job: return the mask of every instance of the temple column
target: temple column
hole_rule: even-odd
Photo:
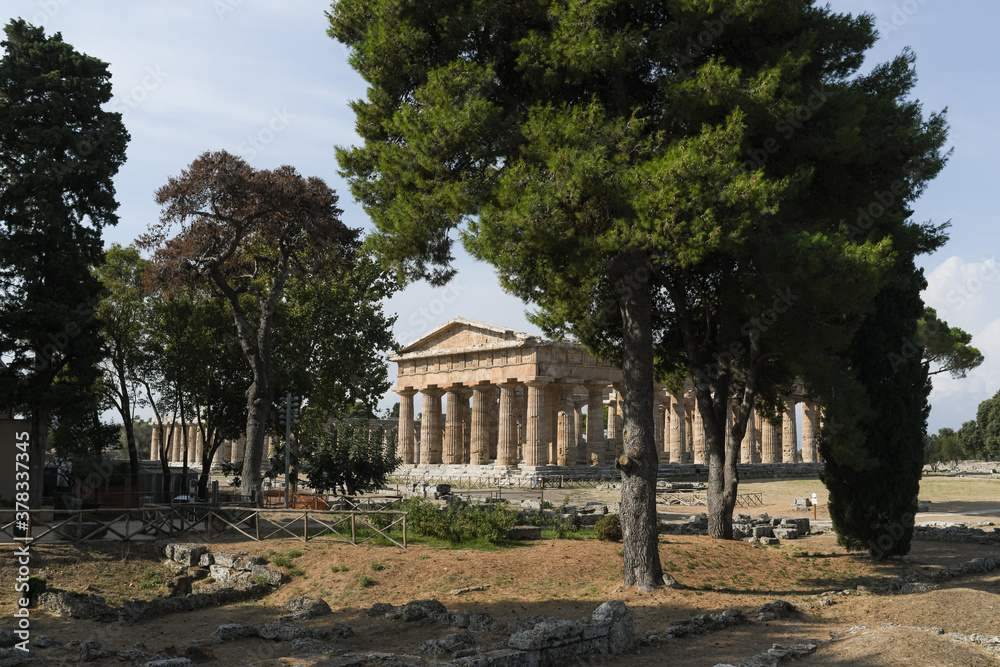
[[[777,426],[768,419],[762,419],[761,428],[761,462],[767,464],[779,463],[781,459],[782,445],[782,431],[780,426]]]
[[[697,399],[695,399],[693,418],[693,443],[694,463],[700,465],[706,463],[706,443],[704,425]]]
[[[617,392],[612,392],[612,397],[608,402],[608,411],[607,436],[605,444],[605,449],[602,456],[602,463],[612,463],[617,454],[617,441],[620,436],[618,416],[618,402],[616,398]]]
[[[548,411],[546,424],[547,428],[547,464],[556,464],[558,457],[558,414],[561,408],[561,391],[559,386],[553,383],[549,383],[546,388],[546,393],[545,400]]]
[[[461,421],[462,417],[459,405],[460,401],[460,388],[454,387],[445,390],[446,404],[445,425],[443,449],[443,464],[462,464],[462,432]]]
[[[813,463],[818,462],[818,457],[816,437],[818,429],[818,424],[819,412],[815,403],[810,401],[803,401],[803,408],[802,448],[803,456],[803,461]]]
[[[495,385],[491,385],[487,401],[489,421],[488,432],[489,451],[488,456],[488,460],[492,461],[496,459],[498,454],[499,424],[500,415],[499,404],[499,388]]]
[[[439,464],[442,460],[441,399],[442,390],[435,388],[426,388],[422,390],[422,412],[420,456],[421,464]]]
[[[684,404],[685,420],[685,442],[684,463],[689,464],[694,463],[694,410],[689,410],[686,400]]]
[[[246,439],[245,435],[241,435],[234,444],[233,464],[234,463],[242,462],[245,457],[245,451]]]
[[[797,439],[796,417],[795,410],[796,401],[792,398],[786,399],[786,408],[783,414],[782,423],[782,463],[796,463]]]
[[[557,435],[557,457],[556,461],[557,465],[564,466],[568,465],[569,455],[569,441],[571,434],[571,422],[570,415],[565,411],[562,410],[558,412]]]
[[[415,464],[414,407],[413,398],[417,390],[412,387],[396,390],[400,397],[400,401],[397,454],[402,460],[404,464]]]
[[[152,428],[150,454],[150,461],[156,461],[160,460],[160,454],[159,449],[160,445],[161,427],[159,423],[152,424]]]
[[[754,462],[754,450],[756,437],[755,411],[751,411],[750,416],[748,417],[745,434],[741,442],[740,461],[743,464],[749,464]]]
[[[669,435],[670,457],[670,463],[681,464],[685,462],[686,424],[683,394],[677,395],[671,394],[669,399],[670,425]]]
[[[588,384],[586,387],[588,392],[586,434],[586,459],[588,464],[593,465],[602,463],[602,457],[605,447],[604,441],[603,410],[603,405],[605,385]]]
[[[183,427],[178,427],[177,423],[172,423],[170,427],[171,445],[171,462],[181,462],[183,454],[183,435],[181,432]]]
[[[671,462],[670,453],[671,446],[670,441],[671,405],[670,407],[671,397],[670,392],[666,392],[663,398],[663,411],[660,417],[660,422],[659,427],[662,432],[662,446],[660,455],[661,459],[661,463],[668,464]]]
[[[203,432],[195,424],[195,455],[194,462],[200,465],[203,459],[205,452]]]
[[[657,450],[660,455],[662,461],[662,453],[664,450],[664,433],[663,402],[662,391],[654,388],[653,401],[654,440]],[[669,451],[669,447],[666,447],[667,451]]]
[[[495,466],[500,467],[515,467],[517,463],[518,435],[517,412],[517,385],[512,383],[505,383],[500,385],[500,394],[498,428],[497,452]]]
[[[472,409],[471,411],[470,400],[473,394],[471,390],[465,389],[459,395],[459,401],[462,426],[461,430],[462,434],[462,456],[461,461],[467,464],[471,463]],[[486,455],[488,464],[489,449],[487,445]]]
[[[576,463],[577,451],[574,411],[574,384],[565,384],[560,387],[559,393],[560,399],[558,415],[565,416],[565,425],[561,416],[557,425],[557,465],[572,465]]]
[[[526,434],[523,456],[526,466],[539,466],[546,464],[548,456],[547,443],[545,439],[548,432],[545,393],[548,383],[536,381],[530,381],[526,383],[528,387],[527,398]]]
[[[570,462],[573,464],[589,463],[584,435],[583,418],[583,408],[586,404],[587,400],[585,397],[574,395],[573,400],[574,412],[573,416],[576,448],[576,460]]]
[[[472,387],[471,443],[470,441],[470,464],[475,465],[485,465],[489,463],[490,451],[490,403],[492,398],[493,386],[486,384],[482,384]]]

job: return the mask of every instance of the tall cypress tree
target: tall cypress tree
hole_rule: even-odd
[[[46,38],[43,30],[18,19],[7,24],[0,69],[0,318],[0,352],[7,367],[0,385],[0,406],[31,417],[30,500],[34,505],[40,497],[48,430],[52,424],[61,429],[102,431],[97,420],[97,363],[103,352],[94,313],[101,287],[91,271],[103,258],[102,228],[117,223],[115,192],[112,179],[124,161],[128,136],[119,114],[101,109],[112,97],[108,64],[75,51],[58,33]]]
[[[855,428],[865,446],[861,452],[831,447],[828,441],[820,445],[826,461],[824,481],[829,491],[829,509],[839,543],[852,549],[867,550],[872,557],[879,559],[907,554],[910,548],[924,456],[924,442],[929,411],[928,397],[931,389],[927,363],[917,351],[909,352],[917,333],[917,324],[924,307],[919,292],[927,285],[921,273],[909,258],[899,263],[893,279],[876,297],[873,310],[865,319],[847,355],[865,396],[868,412]]]

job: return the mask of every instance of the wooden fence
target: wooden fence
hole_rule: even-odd
[[[59,541],[77,544],[89,540],[106,539],[109,535],[122,541],[184,538],[211,542],[221,537],[242,537],[254,541],[290,537],[305,541],[320,539],[359,545],[380,537],[395,545],[405,549],[407,545],[407,512],[393,510],[366,511],[274,510],[245,507],[217,507],[199,503],[169,505],[149,505],[140,509],[49,510],[29,510],[29,522],[17,521],[15,510],[0,510],[0,534],[14,541],[30,537],[32,541]]]

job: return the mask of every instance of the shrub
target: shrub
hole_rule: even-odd
[[[481,540],[491,544],[501,544],[505,542],[507,531],[515,525],[517,518],[516,513],[503,504],[495,504],[485,507],[452,505],[441,509],[429,501],[414,498],[406,502],[404,510],[408,512],[407,524],[408,528],[419,534],[444,540],[456,544],[466,541]]]
[[[607,541],[622,542],[622,530],[619,516],[616,514],[610,514],[598,520],[594,527],[595,533],[598,538],[603,541]]]

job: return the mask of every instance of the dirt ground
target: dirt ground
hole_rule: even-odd
[[[660,555],[663,566],[683,587],[647,593],[621,589],[621,545],[586,539],[543,540],[496,551],[440,549],[418,544],[408,547],[354,546],[317,540],[304,544],[295,540],[231,543],[213,549],[261,554],[301,551],[285,569],[291,580],[262,600],[162,617],[129,627],[60,618],[35,609],[33,637],[46,635],[62,641],[96,639],[113,651],[142,641],[151,649],[186,645],[192,638],[208,636],[220,623],[240,622],[258,626],[277,619],[288,601],[298,596],[323,597],[335,614],[302,623],[310,627],[328,627],[337,621],[350,625],[355,634],[337,642],[350,650],[417,654],[420,641],[454,632],[455,628],[370,618],[363,612],[379,601],[398,604],[435,597],[453,612],[486,611],[499,620],[511,622],[534,616],[585,619],[604,600],[620,599],[633,611],[637,636],[661,633],[672,623],[702,613],[737,608],[745,611],[780,598],[799,608],[791,617],[766,623],[753,622],[705,635],[648,643],[633,654],[592,661],[593,665],[696,665],[735,664],[774,645],[826,639],[815,653],[797,661],[804,665],[923,665],[960,666],[1000,664],[998,657],[947,633],[1000,635],[1000,570],[952,580],[925,594],[890,594],[884,587],[884,577],[929,572],[982,556],[1000,557],[997,546],[915,541],[907,558],[879,564],[839,548],[829,531],[771,548],[694,536],[661,536]],[[112,605],[129,598],[165,595],[170,573],[148,546],[110,543],[84,549],[63,545],[36,545],[31,568],[59,588],[104,595]],[[1000,480],[942,478],[924,481],[921,497],[931,499],[933,520],[1000,521]],[[308,657],[284,658],[288,647],[256,638],[213,647],[210,665],[312,666]],[[751,512],[803,517],[788,510],[792,498],[825,491],[816,480],[749,483],[764,494],[765,505]],[[0,546],[0,591],[0,627],[9,627],[14,606],[11,546]],[[573,503],[616,493],[565,491]],[[659,508],[684,517],[704,510],[696,507]],[[451,590],[479,586],[487,588],[455,596]],[[556,491],[545,489],[545,499],[561,503]],[[851,594],[821,596],[832,591]],[[816,514],[823,519],[824,502]]]

